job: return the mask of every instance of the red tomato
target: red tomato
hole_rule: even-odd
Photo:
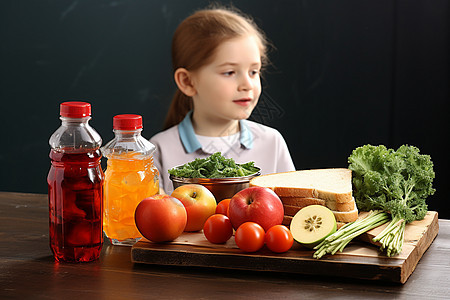
[[[228,216],[228,207],[231,199],[229,197],[228,199],[224,199],[217,204],[215,212],[217,214],[222,214]]]
[[[257,251],[263,247],[264,243],[265,233],[263,228],[258,224],[254,222],[246,222],[241,224],[236,231],[235,236],[235,241],[238,247],[242,250],[246,252],[253,252]]]
[[[205,236],[210,242],[215,244],[224,243],[230,239],[233,233],[233,229],[230,221],[228,217],[222,214],[214,214],[208,218],[204,225],[203,231]]]
[[[187,212],[182,202],[175,198],[164,194],[158,194],[153,196],[146,198],[139,203],[135,211],[135,223],[140,233],[149,240],[155,242],[160,242],[171,241],[180,236],[185,228],[187,221]]]
[[[286,226],[282,225],[275,225],[268,230],[265,235],[265,242],[267,246],[271,251],[279,253],[286,252],[292,247],[293,243],[293,237],[290,231]]]

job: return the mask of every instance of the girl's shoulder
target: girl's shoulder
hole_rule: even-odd
[[[245,124],[246,124],[253,134],[257,135],[261,134],[262,135],[268,135],[277,137],[281,136],[281,133],[276,129],[260,123],[258,123],[254,121],[249,120],[245,120]]]
[[[174,138],[178,136],[178,131],[177,129],[178,125],[173,126],[163,131],[157,133],[150,138],[150,142],[155,143],[160,143],[166,141],[173,141],[173,137]]]

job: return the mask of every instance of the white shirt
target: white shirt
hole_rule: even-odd
[[[160,173],[160,185],[168,195],[173,191],[172,181],[169,178],[168,170],[174,167],[179,166],[198,158],[205,158],[216,152],[220,151],[224,157],[232,158],[239,164],[246,163],[250,161],[255,161],[255,166],[261,168],[261,174],[266,174],[291,171],[295,171],[295,168],[286,143],[283,137],[276,129],[248,120],[240,120],[240,132],[238,133],[239,139],[231,137],[197,138],[192,126],[191,117],[192,112],[189,112],[181,123],[155,135],[149,141],[156,146],[156,151],[154,155],[154,163]],[[213,140],[220,140],[216,145]],[[221,151],[216,149],[227,150]]]
[[[240,132],[232,135],[226,136],[217,137],[203,136],[195,134],[195,136],[201,145],[203,150],[208,153],[213,153],[217,152],[226,153],[231,148],[235,148],[239,147],[240,143],[239,139],[240,137]]]

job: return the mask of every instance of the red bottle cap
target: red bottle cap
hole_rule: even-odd
[[[91,106],[89,103],[85,102],[73,101],[69,101],[71,102],[65,102],[60,104],[60,115],[63,117],[75,118],[79,118],[86,117],[91,115]]]
[[[117,130],[134,130],[143,128],[142,123],[142,116],[134,114],[120,114],[122,115],[118,115],[114,116],[113,121],[113,128]]]

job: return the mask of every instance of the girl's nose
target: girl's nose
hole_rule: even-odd
[[[249,75],[242,75],[239,82],[238,89],[239,90],[251,90],[253,87],[253,82]]]

